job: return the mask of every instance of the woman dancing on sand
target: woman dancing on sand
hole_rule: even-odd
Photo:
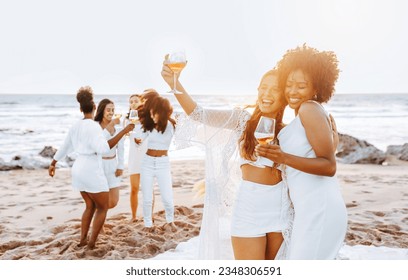
[[[94,120],[95,104],[93,100],[93,93],[91,87],[83,87],[79,89],[76,98],[80,105],[80,110],[84,114],[84,118],[73,125],[70,129],[62,147],[55,154],[48,171],[52,178],[55,174],[55,167],[57,162],[61,160],[68,154],[72,152],[76,152],[78,156],[72,167],[72,185],[74,189],[79,191],[85,203],[85,209],[82,216],[81,225],[81,234],[79,246],[86,246],[90,249],[94,248],[99,233],[104,223],[108,209],[109,193],[109,186],[102,167],[102,154],[108,153],[112,147],[114,147],[125,134],[133,129],[134,125],[130,124],[121,131],[114,137],[107,142],[100,127]],[[88,232],[93,218],[92,233],[88,242]]]
[[[288,259],[334,259],[343,243],[347,227],[347,213],[336,176],[336,162],[333,150],[333,128],[328,114],[320,103],[328,101],[333,94],[335,83],[338,77],[337,58],[333,52],[319,51],[305,45],[292,50],[289,50],[279,62],[278,67],[280,72],[279,85],[284,93],[290,108],[294,109],[296,118],[278,133],[279,145],[258,145],[256,151],[260,156],[269,158],[275,162],[286,165],[286,174],[291,198],[293,202],[295,213],[293,228],[288,254]]]
[[[118,144],[111,148],[111,150],[107,153],[102,155],[104,173],[108,181],[109,189],[109,199],[108,208],[110,209],[116,206],[119,200],[119,187],[124,167],[124,139],[121,139]],[[99,124],[103,130],[104,137],[108,140],[115,136],[119,133],[119,128],[115,126],[109,125],[112,121],[116,124],[120,123],[119,118],[113,118],[115,111],[115,105],[110,99],[104,99],[99,102],[94,120],[99,123]]]
[[[256,160],[255,151],[256,141],[254,132],[261,115],[276,119],[278,132],[283,127],[282,118],[286,102],[278,87],[278,74],[276,70],[270,70],[262,77],[258,90],[258,100],[252,115],[244,109],[224,110],[214,110],[204,109],[195,102],[187,93],[178,80],[176,87],[182,93],[175,96],[189,118],[199,122],[195,124],[198,128],[203,123],[206,149],[206,192],[205,205],[200,238],[199,258],[216,259],[223,259],[231,257],[221,250],[229,246],[224,240],[228,238],[221,228],[230,218],[222,219],[227,216],[235,187],[231,181],[235,177],[230,166],[234,155],[239,154],[240,158],[241,180],[231,219],[231,240],[235,259],[265,260],[275,258],[284,238],[282,233],[289,227],[290,213],[290,203],[286,186],[282,180],[281,173],[272,161],[263,160],[264,168],[257,167],[250,163]],[[162,76],[170,88],[174,88],[173,73],[164,61],[162,71]],[[194,127],[187,125],[186,134],[195,135]]]
[[[149,99],[149,102],[145,103],[143,108],[144,116],[140,120],[143,129],[148,135],[147,151],[142,160],[141,175],[141,185],[143,196],[143,214],[145,227],[149,228],[153,226],[152,212],[153,198],[153,181],[156,177],[160,192],[163,204],[167,223],[172,224],[174,220],[174,208],[171,169],[168,154],[168,150],[174,134],[176,121],[170,117],[174,111],[167,98],[157,96]],[[150,118],[144,115],[150,113]]]

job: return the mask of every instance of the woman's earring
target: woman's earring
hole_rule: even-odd
[[[317,95],[316,93],[313,97],[314,100],[317,100]]]

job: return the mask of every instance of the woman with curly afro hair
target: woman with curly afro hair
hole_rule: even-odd
[[[328,101],[333,95],[339,71],[336,55],[330,51],[322,51],[303,45],[287,52],[278,63],[279,79],[279,87],[283,91],[288,104],[295,112],[296,118],[278,133],[279,145],[258,145],[256,151],[260,155],[285,166],[285,172],[291,199],[293,203],[295,214],[288,254],[288,259],[335,259],[338,252],[344,241],[347,225],[347,214],[345,204],[341,194],[336,176],[336,161],[333,147],[336,146],[336,137],[333,137],[334,123],[321,104]]]

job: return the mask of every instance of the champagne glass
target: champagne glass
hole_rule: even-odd
[[[133,123],[133,124],[137,124],[136,123],[138,120],[138,111],[136,110],[130,110],[129,115],[129,121]]]
[[[275,123],[276,123],[275,119],[262,116],[261,116],[254,133],[254,135],[257,140],[260,144],[268,144],[272,142],[274,140],[275,136]],[[264,168],[265,166],[261,164],[260,159],[261,161],[261,157],[258,157],[256,161],[251,163],[249,163],[257,167]]]
[[[173,90],[169,91],[169,93],[178,94],[182,94],[182,92],[177,91],[176,86],[177,76],[183,69],[186,65],[187,62],[185,52],[183,51],[175,51],[170,53],[167,60],[166,65],[172,70],[173,74],[174,81]]]

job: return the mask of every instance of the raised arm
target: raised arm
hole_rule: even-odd
[[[192,117],[194,120],[205,124],[214,127],[225,128],[230,129],[234,129],[238,126],[240,121],[243,116],[246,117],[250,114],[241,109],[231,110],[226,110],[204,109],[199,106],[187,92],[179,80],[177,75],[176,84],[176,89],[182,93],[180,94],[174,94],[177,100],[187,115],[191,115],[196,109],[196,115]],[[163,78],[170,88],[173,88],[174,84],[173,73],[169,67],[165,63],[167,56],[166,54],[161,73]]]

